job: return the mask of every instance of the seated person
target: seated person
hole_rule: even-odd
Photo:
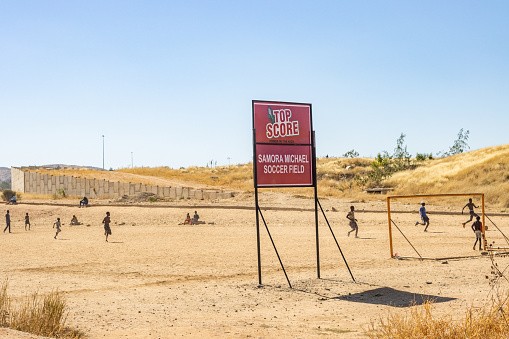
[[[195,224],[197,223],[199,219],[199,214],[198,216],[197,211],[195,211],[193,218],[191,220],[191,224]]]
[[[88,200],[86,196],[80,201],[80,206],[79,206],[80,208],[83,204],[83,207],[87,207],[88,203]]]
[[[189,213],[187,213],[186,220],[185,218],[184,224],[190,224],[191,222],[191,218]]]
[[[71,220],[71,223],[69,224],[73,225],[77,225],[81,224],[79,223],[77,218],[74,214]]]
[[[17,200],[15,195],[13,195],[10,200],[10,204],[14,205],[15,204],[17,203]]]

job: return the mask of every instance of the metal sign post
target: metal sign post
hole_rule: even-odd
[[[262,285],[261,270],[260,233],[260,215],[264,224],[279,261],[290,287],[291,285],[276,247],[260,207],[258,199],[258,188],[287,187],[313,187],[314,191],[316,247],[317,267],[317,277],[320,278],[320,263],[318,213],[319,202],[317,192],[316,161],[316,152],[315,135],[312,125],[312,104],[287,102],[261,101],[252,100],[253,122],[253,165],[255,196],[258,267],[259,284]],[[342,252],[329,224],[332,234],[344,259]],[[325,218],[328,222],[322,209]]]
[[[315,151],[313,146],[312,119],[312,113],[311,104],[285,102],[259,101],[252,100],[253,122],[253,162],[256,216],[258,271],[259,284],[262,285],[261,272],[260,231],[260,216],[261,216],[290,287],[291,285],[278,252],[260,208],[258,198],[258,188],[289,187],[315,187],[315,212],[317,211],[316,202],[316,170]],[[317,232],[317,259],[319,264],[318,237]],[[318,222],[315,227],[318,233]],[[317,221],[317,213],[314,219]]]

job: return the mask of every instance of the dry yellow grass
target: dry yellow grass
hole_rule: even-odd
[[[395,189],[394,193],[400,195],[429,194],[456,193],[485,193],[487,203],[503,207],[509,207],[509,144],[495,147],[491,147],[449,157],[428,161],[422,166],[410,171],[403,171],[395,174],[386,182]]]
[[[371,338],[390,339],[406,339],[439,338],[444,339],[467,338],[475,339],[494,338],[509,338],[509,325],[507,321],[509,314],[509,307],[506,302],[498,303],[493,302],[487,306],[477,309],[472,307],[468,308],[463,319],[456,321],[449,315],[438,317],[433,316],[433,301],[428,301],[422,305],[413,307],[408,311],[402,314],[393,311],[388,313],[385,317],[381,317],[378,321],[372,324],[368,334]]]
[[[7,293],[7,280],[0,287],[0,327],[5,327],[42,336],[60,338],[71,338],[75,339],[85,337],[81,331],[66,326],[67,309],[66,302],[62,294],[58,291],[54,291],[44,296],[34,293],[26,298],[22,303],[12,303]]]

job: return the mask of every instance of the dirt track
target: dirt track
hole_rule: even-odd
[[[347,237],[348,228],[345,217],[351,202],[325,199],[321,202],[356,281],[352,281],[328,228],[320,215],[320,245],[321,279],[317,279],[313,200],[268,193],[262,196],[260,205],[276,209],[263,212],[293,288],[289,287],[263,225],[261,231],[262,287],[258,286],[255,221],[254,210],[239,209],[253,202],[245,197],[223,202],[233,208],[210,208],[172,204],[170,208],[150,208],[114,205],[80,209],[74,206],[36,205],[25,204],[1,207],[1,213],[10,208],[13,222],[13,234],[0,234],[3,260],[0,265],[0,277],[9,277],[9,293],[17,298],[36,290],[45,293],[57,288],[66,293],[70,309],[69,323],[84,330],[93,338],[165,338],[181,336],[198,337],[321,337],[341,333],[342,338],[362,338],[369,324],[388,309],[405,310],[413,301],[420,302],[424,296],[437,297],[437,312],[461,316],[468,305],[483,305],[491,291],[485,277],[490,274],[490,259],[483,255],[473,259],[436,261],[390,260],[386,213],[363,213],[362,210],[384,211],[385,202],[355,203],[360,229],[359,238]],[[475,239],[471,230],[462,228],[461,223],[467,216],[441,215],[435,212],[455,212],[459,207],[441,207],[430,204],[431,232],[425,233],[413,224],[419,219],[417,214],[404,213],[393,216],[395,221],[422,256],[442,257],[479,254],[471,249]],[[192,213],[196,209],[207,224],[194,226],[178,225],[187,212]],[[111,211],[113,233],[109,243],[105,243],[101,221],[106,211]],[[401,255],[416,255],[400,234],[393,233],[396,251]],[[56,241],[51,227],[57,216],[66,224]],[[487,234],[489,240],[503,246],[502,237],[492,227]],[[31,217],[33,230],[24,232],[22,219],[27,211]],[[504,230],[509,230],[509,218],[497,217],[494,221]],[[69,227],[68,222],[74,213],[86,225]],[[417,210],[416,205],[398,205],[401,211]],[[508,264],[507,259],[499,257],[499,265]],[[219,202],[210,202],[207,206],[217,206]]]

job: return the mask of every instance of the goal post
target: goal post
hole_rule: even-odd
[[[485,204],[484,193],[470,193],[468,194],[434,194],[416,195],[394,196],[388,196],[387,199],[388,226],[389,233],[390,253],[391,258],[394,258],[394,256],[392,230],[391,207],[391,200],[403,199],[420,198],[443,197],[481,197],[482,220],[483,228],[482,226],[483,240],[484,238],[483,245],[485,251],[487,244],[486,246],[485,230],[486,226],[485,219]]]

